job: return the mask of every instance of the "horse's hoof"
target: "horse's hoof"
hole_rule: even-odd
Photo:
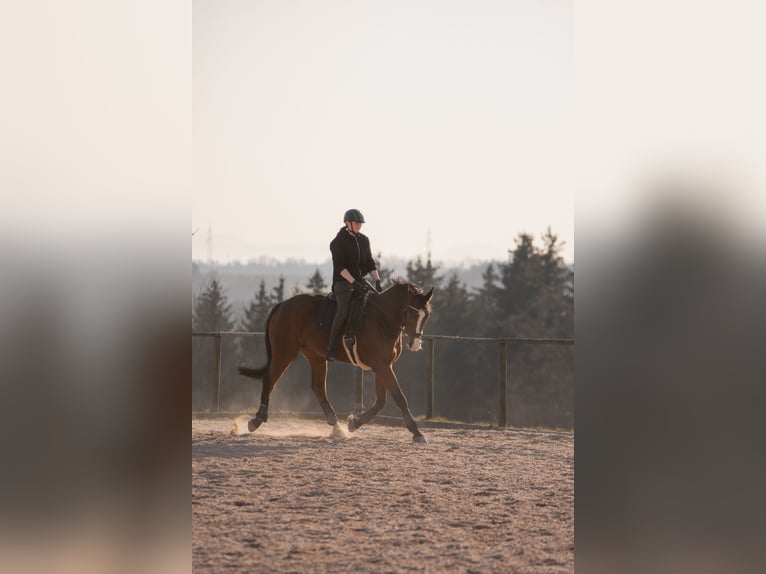
[[[248,428],[249,432],[254,432],[262,423],[262,421],[256,418],[255,418],[248,420]]]
[[[348,431],[353,432],[359,428],[357,424],[356,425],[357,421],[356,418],[353,414],[348,417],[347,422]]]
[[[233,421],[233,423],[229,434],[236,436],[240,436],[245,435],[249,433],[248,426],[250,419],[249,415],[241,415]]]
[[[418,435],[413,437],[413,441],[414,443],[423,444],[427,444],[428,442],[424,435]]]
[[[347,439],[348,435],[337,422],[333,427],[331,433],[331,437],[339,439]]]

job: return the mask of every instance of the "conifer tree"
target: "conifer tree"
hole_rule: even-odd
[[[483,283],[479,293],[489,298],[494,298],[498,289],[497,284],[499,277],[494,267],[494,263],[490,263],[482,275]]]
[[[532,234],[522,233],[516,239],[516,248],[509,252],[509,262],[501,266],[501,287],[498,292],[498,301],[501,313],[506,319],[506,331],[518,335],[523,331],[542,337],[571,337],[573,333],[573,273],[565,264],[560,253],[562,246],[557,237],[549,228],[543,236],[543,248],[535,247]]]
[[[259,289],[254,298],[245,309],[245,318],[240,322],[240,327],[243,331],[254,332],[264,331],[267,318],[272,306],[272,300],[266,291],[265,284],[265,280],[261,280]]]
[[[439,267],[432,265],[430,253],[424,265],[420,256],[414,261],[409,261],[406,266],[407,280],[411,283],[425,289],[430,289],[432,286],[437,288],[441,282],[442,278],[436,275]]]
[[[499,290],[500,331],[506,336],[569,338],[573,336],[574,297],[573,290],[573,273],[560,255],[562,245],[549,228],[542,237],[543,248],[536,247],[531,234],[522,233],[517,237],[515,250],[509,250],[509,261],[500,268],[501,286]],[[509,348],[509,370],[517,374],[511,384],[511,394],[520,398],[513,403],[511,415],[521,424],[534,424],[548,416],[563,420],[571,420],[573,390],[572,362],[566,358],[571,350],[535,345]]]
[[[483,284],[471,301],[472,313],[476,327],[477,336],[498,337],[503,334],[499,326],[501,319],[498,301],[500,289],[498,285],[499,275],[495,269],[494,263],[490,263],[482,275]]]
[[[194,305],[192,319],[192,328],[196,331],[229,331],[233,328],[234,322],[232,318],[231,306],[228,302],[227,297],[219,281],[214,277],[208,285],[199,295]]]
[[[327,287],[325,282],[318,268],[309,280],[306,286],[310,293],[318,295],[326,294]]]
[[[266,322],[272,306],[272,301],[265,288],[265,280],[261,280],[259,289],[244,311],[245,315],[244,319],[240,323],[240,330],[251,333],[258,332],[264,332],[266,327]],[[259,341],[257,336],[244,336],[240,338],[240,354],[242,358],[242,362],[247,362],[252,360],[259,346]]]
[[[458,335],[469,336],[470,331],[466,331],[466,315],[469,311],[469,295],[464,284],[460,283],[457,273],[453,272],[448,278],[446,286],[434,292],[433,307],[438,309],[438,313],[434,313],[429,325],[429,330]]]
[[[285,284],[285,279],[283,275],[280,275],[278,285],[272,288],[273,293],[272,300],[274,304],[282,302],[284,300]]]
[[[530,233],[520,233],[516,239],[516,248],[509,251],[509,261],[500,267],[500,277],[502,288],[499,292],[499,302],[503,315],[508,316],[518,313],[531,312],[530,303],[537,289],[541,288],[540,258],[533,243],[534,239]]]
[[[230,305],[220,282],[214,277],[202,292],[194,300],[192,312],[192,330],[206,332],[231,331],[234,324]],[[192,337],[192,398],[193,410],[204,410],[210,408],[213,371],[213,337]],[[234,356],[235,344],[231,337],[224,337],[222,341],[222,352],[225,357]],[[232,377],[231,368],[222,368],[222,377]],[[227,390],[232,387],[227,386]]]

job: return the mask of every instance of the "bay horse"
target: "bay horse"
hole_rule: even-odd
[[[413,418],[392,366],[402,352],[402,334],[407,333],[409,351],[420,351],[423,331],[431,311],[430,300],[433,294],[433,287],[427,293],[408,283],[398,282],[381,293],[371,291],[366,299],[362,326],[356,333],[356,344],[352,350],[353,362],[349,357],[341,336],[336,353],[337,361],[356,364],[375,373],[375,404],[361,415],[352,414],[348,419],[348,430],[352,432],[370,421],[385,405],[387,392],[402,412],[404,424],[413,435],[413,442],[427,443]],[[259,368],[239,367],[240,375],[263,380],[260,407],[256,414],[248,423],[248,430],[252,432],[268,419],[268,408],[270,396],[282,374],[301,352],[311,366],[311,387],[323,410],[328,424],[336,428],[339,421],[326,393],[327,363],[325,355],[330,334],[319,326],[318,317],[323,295],[299,294],[279,303],[271,311],[266,322],[266,341],[267,363]]]

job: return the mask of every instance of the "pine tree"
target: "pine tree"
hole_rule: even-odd
[[[283,275],[280,275],[279,281],[278,285],[272,288],[273,293],[272,298],[273,303],[279,303],[284,300],[285,284],[285,279]]]
[[[312,294],[318,295],[322,295],[326,293],[326,284],[318,268],[309,280],[306,287]]]
[[[545,330],[558,337],[570,338],[574,336],[574,273],[565,263],[560,253],[563,243],[558,243],[558,238],[549,227],[543,236],[544,250],[541,255],[544,289],[543,296],[547,313],[543,315],[545,323]]]
[[[493,263],[490,263],[485,271],[482,275],[483,284],[480,290],[480,294],[491,299],[496,297],[498,288],[497,283],[499,276],[495,270]]]
[[[439,267],[432,265],[430,253],[424,266],[420,256],[413,262],[411,261],[406,264],[407,281],[424,289],[430,289],[432,286],[438,288],[443,278],[436,275]]]
[[[456,344],[451,341],[445,342],[439,341],[436,345],[436,360],[440,368],[451,375],[440,382],[440,387],[450,399],[449,404],[444,406],[443,416],[453,417],[463,410],[462,417],[466,417],[466,409],[472,402],[473,383],[469,380],[475,371],[472,358],[475,349],[464,344]],[[465,286],[460,281],[456,272],[452,272],[447,278],[446,285],[434,293],[432,300],[433,313],[426,329],[427,334],[445,334],[461,336],[470,336],[474,335],[469,321],[469,295]]]
[[[266,322],[272,306],[272,300],[266,291],[265,285],[265,281],[261,280],[258,291],[245,309],[245,317],[240,323],[240,330],[251,333],[256,332],[264,332],[266,329]],[[256,355],[260,339],[255,336],[241,337],[239,341],[241,361],[245,363],[251,361]]]
[[[509,262],[501,267],[501,282],[502,286],[498,292],[498,300],[501,312],[506,319],[506,332],[520,335],[522,331],[541,337],[573,337],[573,307],[574,303],[573,282],[573,273],[564,262],[560,253],[562,246],[557,237],[549,228],[543,236],[543,248],[537,248],[533,243],[533,237],[529,234],[523,233],[518,236],[516,249],[509,252]]]
[[[507,264],[500,266],[500,278],[502,287],[499,293],[499,302],[502,313],[506,316],[510,316],[520,312],[530,312],[530,303],[535,294],[536,290],[542,286],[540,268],[540,257],[533,243],[533,235],[526,233],[520,233],[516,240],[516,248],[509,251],[509,260]]]
[[[232,318],[231,307],[219,281],[214,277],[208,285],[205,290],[200,293],[194,305],[192,319],[192,328],[196,331],[228,331],[232,330],[234,323]]]
[[[500,277],[495,269],[494,264],[490,263],[482,275],[483,284],[471,301],[473,313],[472,313],[476,326],[476,336],[497,337],[501,336],[502,332],[499,326],[500,322],[500,311],[498,300],[500,293],[500,289],[497,283]]]
[[[501,332],[507,336],[519,336],[569,338],[573,336],[574,297],[573,288],[573,273],[560,256],[561,244],[549,228],[542,237],[543,248],[536,247],[530,234],[521,233],[516,239],[516,249],[509,251],[509,261],[500,268],[501,286],[497,292],[501,318],[499,325]],[[553,416],[558,421],[571,419],[573,390],[571,361],[565,359],[571,351],[537,345],[509,348],[509,370],[517,374],[511,384],[511,393],[519,398],[513,405],[510,416],[523,425],[539,424],[546,417]],[[552,409],[550,405],[561,405]]]
[[[243,331],[254,332],[264,331],[267,318],[273,304],[271,297],[267,294],[265,286],[265,280],[261,280],[259,289],[254,298],[245,309],[245,318],[240,322],[240,327]]]
[[[231,331],[234,325],[231,308],[220,282],[214,277],[193,302],[192,319],[192,330],[206,332]],[[213,337],[192,337],[192,394],[193,410],[203,410],[209,408],[211,404],[211,400],[213,369]],[[236,345],[231,337],[222,337],[222,357],[234,357]],[[234,376],[231,365],[227,363],[222,368],[222,379],[228,379],[225,386],[227,394],[233,387],[230,382]]]
[[[457,272],[453,272],[448,278],[447,285],[435,292],[432,301],[433,309],[438,309],[438,313],[434,313],[429,326],[429,330],[457,335],[469,336],[474,333],[466,330],[466,315],[469,311],[469,295],[464,284],[460,283]]]

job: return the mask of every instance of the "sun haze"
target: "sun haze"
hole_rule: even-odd
[[[193,3],[193,116],[194,138],[193,228],[201,228],[192,238],[193,259],[246,260],[262,257],[291,258],[320,262],[329,259],[328,245],[347,208],[360,208],[368,222],[362,230],[371,237],[373,250],[390,256],[413,257],[430,251],[435,260],[504,259],[520,231],[541,235],[548,226],[565,242],[563,256],[572,261],[574,246],[570,95],[572,75],[572,6],[566,1],[400,2],[201,1]]]

